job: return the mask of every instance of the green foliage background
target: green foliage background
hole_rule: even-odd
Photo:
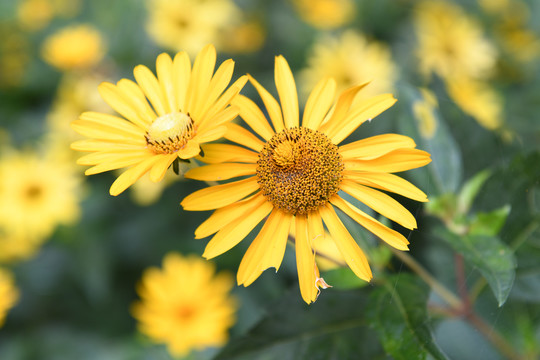
[[[459,110],[436,79],[429,86],[439,98],[438,129],[434,139],[422,139],[410,106],[420,96],[417,87],[426,86],[415,70],[412,52],[411,11],[416,1],[408,0],[357,1],[358,9],[355,21],[349,26],[392,46],[402,79],[397,88],[398,104],[352,134],[357,139],[386,132],[399,132],[413,137],[420,148],[432,153],[433,164],[405,175],[427,193],[432,201],[425,206],[399,198],[418,218],[419,230],[403,233],[411,239],[410,257],[432,276],[433,283],[428,283],[410,268],[351,221],[346,226],[374,260],[375,281],[367,286],[343,269],[322,274],[335,287],[324,291],[317,302],[309,306],[300,299],[293,250],[288,248],[280,273],[266,272],[251,287],[233,289],[241,304],[228,346],[190,354],[191,359],[401,359],[534,359],[540,357],[540,119],[540,67],[537,62],[528,69],[513,69],[527,75],[512,81],[499,81],[495,85],[505,98],[505,126],[515,136],[509,141],[500,133],[486,130]],[[83,217],[77,226],[59,228],[34,258],[11,266],[22,295],[0,332],[0,359],[169,359],[167,351],[138,334],[128,308],[136,298],[134,286],[147,266],[160,266],[163,257],[168,251],[202,254],[207,240],[193,240],[194,229],[210,214],[182,211],[178,202],[191,192],[207,185],[193,181],[181,181],[167,188],[158,202],[146,207],[137,206],[126,193],[113,199],[107,194],[114,175],[107,173],[86,178],[89,193],[83,203]],[[43,131],[43,120],[50,106],[61,75],[40,60],[38,51],[41,40],[72,20],[56,19],[46,30],[30,35],[30,61],[22,87],[0,90],[0,121],[16,145],[23,147],[37,140]],[[250,73],[272,90],[274,55],[284,54],[294,72],[305,66],[305,55],[317,32],[299,19],[288,1],[237,1],[257,13],[267,30],[267,39],[261,51],[245,55],[218,54],[221,61],[232,56],[236,62],[235,75]],[[121,70],[112,81],[131,76],[134,65],[145,64],[153,70],[156,56],[163,51],[151,42],[144,30],[146,11],[142,0],[95,0],[85,2],[77,21],[95,24],[105,35],[109,45],[108,56]],[[234,273],[252,237],[215,260],[219,268]],[[0,0],[0,20],[9,24],[14,13],[15,1]],[[530,0],[534,30],[540,30],[540,6]],[[455,303],[449,303],[433,286],[444,286],[454,297]],[[472,2],[460,2],[481,20],[487,21]],[[252,96],[254,92],[248,85],[244,93]]]

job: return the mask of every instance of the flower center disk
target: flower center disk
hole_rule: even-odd
[[[164,154],[171,154],[183,148],[187,143],[195,134],[194,123],[190,116],[181,112],[177,112],[164,115],[155,119],[146,132],[145,137],[148,147],[152,149],[155,153]]]
[[[294,215],[299,215],[316,210],[327,203],[331,197],[339,191],[339,186],[343,176],[344,165],[337,146],[330,141],[327,136],[317,131],[302,127],[297,127],[284,130],[274,135],[265,145],[259,155],[256,172],[259,185],[264,196],[276,207]]]

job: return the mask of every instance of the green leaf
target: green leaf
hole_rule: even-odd
[[[457,235],[448,231],[442,227],[438,227],[434,229],[434,234],[447,242],[456,252],[460,253],[469,264],[477,268],[488,282],[500,306],[504,304],[511,290],[515,277],[516,262],[513,251],[504,243],[498,238],[493,236],[469,234],[463,235]]]
[[[469,232],[473,235],[482,235],[493,236],[497,235],[505,223],[508,216],[510,212],[510,207],[511,206],[507,205],[489,212],[480,212],[475,214],[470,223],[470,228]]]
[[[439,194],[452,193],[456,192],[462,180],[463,167],[461,153],[457,144],[440,113],[437,105],[430,102],[425,90],[421,90],[408,86],[401,86],[398,93],[398,106],[402,107],[401,115],[398,122],[398,126],[401,132],[413,138],[417,144],[418,148],[431,153],[432,163],[423,168],[412,171],[411,175],[414,179],[415,184],[428,191],[435,185],[435,192]]]
[[[242,337],[231,340],[215,359],[219,360],[232,359],[236,360],[251,359],[279,360],[310,359],[334,359],[351,358],[351,354],[360,359],[370,359],[383,356],[383,352],[378,343],[375,335],[367,325],[365,320],[366,306],[368,298],[364,289],[353,291],[339,291],[335,289],[328,289],[323,292],[315,303],[308,305],[302,301],[298,291],[291,292],[268,310],[268,315]]]
[[[400,275],[392,277],[372,294],[367,310],[369,314],[370,324],[376,329],[385,351],[395,359],[404,360],[425,359],[429,356],[434,359],[448,359],[434,341],[432,331],[429,325],[429,319],[426,306],[430,288],[418,278],[405,274]]]
[[[470,209],[472,204],[478,193],[486,181],[491,175],[491,173],[489,170],[485,170],[478,173],[464,184],[461,189],[458,196],[458,211],[462,214],[467,213]]]

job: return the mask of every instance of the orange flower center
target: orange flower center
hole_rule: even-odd
[[[195,134],[194,123],[190,116],[181,112],[177,112],[175,113],[167,114],[157,118],[154,121],[149,127],[145,135],[145,137],[148,147],[152,149],[155,153],[162,154],[171,154],[184,147],[187,143]]]
[[[259,185],[263,194],[274,206],[294,215],[301,214],[316,210],[327,203],[331,197],[339,191],[339,186],[343,177],[344,165],[337,146],[333,144],[327,136],[317,131],[308,128],[301,127],[284,130],[274,135],[265,145],[259,155],[256,172]]]

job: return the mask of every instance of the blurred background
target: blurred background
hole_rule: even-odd
[[[540,2],[531,0],[477,0],[447,1],[383,0],[0,0],[0,359],[174,359],[165,344],[157,344],[139,330],[129,308],[139,299],[136,287],[148,267],[161,268],[165,255],[172,252],[201,256],[207,240],[194,240],[193,231],[210,213],[183,212],[179,204],[186,195],[207,185],[170,173],[157,185],[144,178],[118,197],[111,197],[108,190],[117,173],[86,176],[69,144],[80,138],[68,125],[84,111],[113,112],[100,97],[96,88],[103,80],[115,83],[122,78],[133,79],[133,68],[142,63],[155,72],[155,59],[162,52],[188,51],[192,59],[208,43],[216,45],[219,62],[232,57],[236,62],[234,79],[249,72],[274,94],[274,56],[282,54],[288,60],[297,83],[301,107],[314,85],[325,76],[335,77],[339,90],[371,80],[362,96],[391,92],[399,103],[355,132],[349,141],[388,132],[412,136],[420,148],[432,153],[433,163],[404,175],[428,194],[431,203],[426,206],[398,199],[418,217],[419,229],[411,233],[397,226],[411,240],[411,256],[467,306],[450,306],[421,283],[390,251],[353,223],[346,224],[372,260],[376,281],[368,287],[346,270],[321,264],[326,280],[335,288],[324,291],[318,301],[309,307],[302,302],[298,289],[294,251],[289,247],[279,274],[267,270],[250,288],[232,286],[231,295],[238,305],[226,348],[202,346],[184,355],[190,359],[327,359],[443,358],[466,359],[533,359],[540,355],[540,125]],[[252,236],[213,261],[218,272],[233,276]],[[429,335],[417,333],[406,315],[410,309],[421,309],[417,324],[429,327]],[[241,92],[260,103],[250,84]],[[507,339],[501,349],[490,332]],[[401,312],[384,313],[380,302]],[[394,294],[404,294],[400,308]]]

